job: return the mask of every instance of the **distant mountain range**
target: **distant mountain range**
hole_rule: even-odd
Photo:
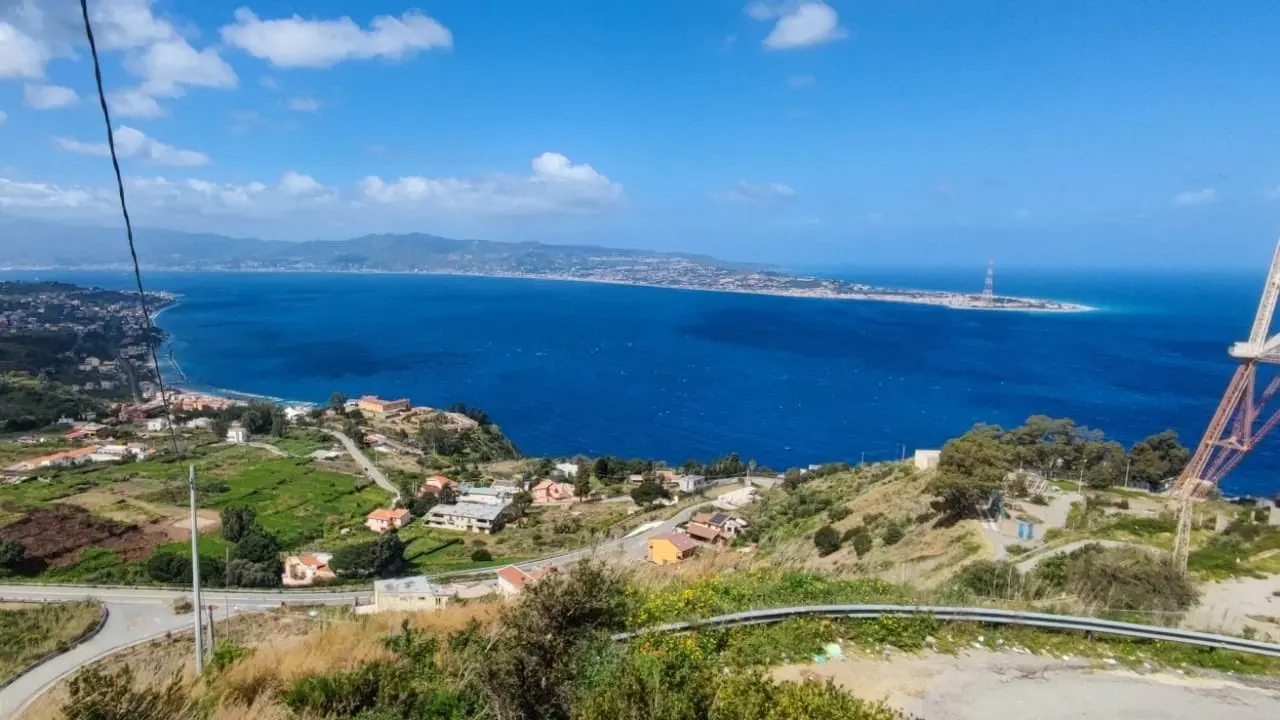
[[[718,269],[743,269],[747,267],[700,255],[529,242],[512,243],[483,240],[460,240],[419,233],[369,235],[345,240],[292,242],[228,237],[220,235],[145,228],[135,230],[135,245],[143,267],[175,269],[361,271],[494,273],[503,274],[569,274],[589,268],[622,267],[671,260]],[[15,268],[51,267],[68,268],[118,267],[131,263],[122,229],[79,227],[24,220],[0,221],[0,266]]]

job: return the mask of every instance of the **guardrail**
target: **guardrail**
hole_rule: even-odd
[[[654,632],[677,632],[772,623],[800,617],[831,617],[861,619],[874,619],[886,617],[929,616],[941,620],[990,624],[1030,626],[1049,629],[1096,633],[1156,641],[1171,642],[1280,658],[1280,645],[1217,634],[1084,617],[995,609],[925,606],[879,605],[822,605],[746,611],[698,620],[666,624],[634,632],[614,634],[613,640],[622,641]]]

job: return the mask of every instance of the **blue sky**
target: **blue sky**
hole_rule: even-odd
[[[1240,0],[1228,12],[1203,2],[865,0],[861,2],[575,1],[313,2],[100,0],[92,4],[135,219],[143,225],[288,239],[339,238],[371,232],[408,231],[497,239],[592,243],[711,253],[729,258],[803,264],[981,264],[989,256],[1009,265],[1232,265],[1265,263],[1280,226],[1280,107],[1273,87],[1280,70],[1273,29],[1280,26],[1280,5]],[[74,0],[0,0],[0,213],[98,224],[111,218],[111,175],[102,151],[103,128]]]

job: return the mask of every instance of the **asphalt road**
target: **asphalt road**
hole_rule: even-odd
[[[64,676],[89,663],[128,647],[192,625],[192,615],[175,616],[170,608],[175,599],[191,597],[189,591],[154,588],[98,587],[55,585],[0,585],[0,601],[55,602],[94,599],[108,605],[109,619],[97,636],[74,649],[52,659],[0,690],[0,718],[12,716]],[[225,591],[215,589],[202,592],[202,604],[218,605],[218,611],[249,612],[276,608],[283,604],[295,605],[308,604],[343,605],[368,604],[372,597],[371,591]],[[674,530],[706,505],[700,504],[682,510],[656,527],[636,536],[607,541],[591,548],[519,564],[524,569],[547,565],[561,567],[588,558],[618,556],[644,557],[649,537]],[[493,575],[495,568],[449,574],[453,578]],[[355,446],[344,434],[333,433],[341,440]],[[356,448],[353,456],[369,462]]]
[[[362,467],[364,471],[375,483],[393,496],[391,508],[402,498],[399,490],[387,477],[360,449],[351,438],[340,431],[325,429],[323,431],[338,439],[353,459]]]

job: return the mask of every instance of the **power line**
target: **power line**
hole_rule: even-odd
[[[175,455],[179,452],[178,442],[168,397],[161,374],[154,338],[155,330],[147,303],[125,195],[125,189],[117,154],[107,100],[105,95],[99,58],[87,6],[87,0],[80,0],[84,27],[92,58],[97,92],[106,128],[109,153],[116,180],[120,205],[124,221],[140,308],[144,317],[147,331],[147,344],[161,399],[165,420],[167,424],[172,448]]]

